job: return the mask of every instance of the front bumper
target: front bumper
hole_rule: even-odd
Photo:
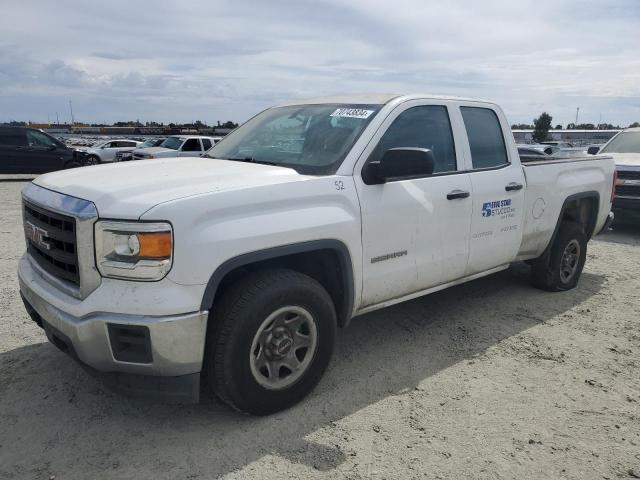
[[[39,275],[37,270],[26,256],[20,261],[18,273],[21,293],[28,312],[34,320],[43,327],[52,343],[76,359],[94,373],[119,381],[121,388],[134,393],[141,393],[145,390],[152,394],[167,393],[168,397],[197,401],[199,388],[199,374],[202,368],[208,312],[202,311],[176,315],[130,315],[119,313],[96,312],[80,316],[75,316],[47,300],[48,292],[55,288]],[[117,360],[114,355],[113,328],[136,326],[148,331],[147,346],[151,357],[143,363]],[[146,376],[151,388],[144,389],[143,380]],[[78,302],[70,296],[68,302]]]

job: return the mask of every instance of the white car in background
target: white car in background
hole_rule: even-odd
[[[143,142],[127,139],[111,139],[109,140],[100,142],[87,149],[86,148],[87,160],[89,164],[107,163],[115,161],[116,153],[122,151],[133,151]]]
[[[215,137],[184,135],[169,136],[160,146],[134,150],[133,155],[133,160],[139,160],[159,158],[180,157],[198,157],[211,148],[219,139]]]

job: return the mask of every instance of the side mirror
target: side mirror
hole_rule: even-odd
[[[592,146],[588,148],[587,153],[591,155],[595,155],[600,151],[600,147],[596,146]]]
[[[434,158],[433,153],[430,149],[402,147],[390,149],[384,152],[381,160],[370,162],[367,168],[367,177],[364,181],[369,184],[381,184],[393,179],[402,179],[428,176],[433,174],[434,168]]]

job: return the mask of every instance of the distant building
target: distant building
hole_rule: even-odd
[[[566,141],[578,146],[593,144],[601,144],[605,143],[617,133],[621,130],[579,130],[575,129],[569,130],[564,129],[558,130],[549,130],[549,140],[560,141]],[[515,129],[512,130],[516,143],[522,144],[527,143],[535,143],[533,140],[533,129]]]

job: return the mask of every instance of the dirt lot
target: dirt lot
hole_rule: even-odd
[[[570,292],[552,294],[535,290],[527,284],[527,267],[520,264],[505,272],[411,302],[355,319],[351,327],[341,333],[331,369],[311,397],[291,410],[264,419],[241,416],[212,400],[193,407],[170,406],[125,398],[109,392],[49,343],[42,332],[29,320],[20,302],[15,271],[23,248],[19,209],[20,182],[1,182],[0,187],[0,411],[0,479],[27,478],[83,479],[104,478],[134,479],[233,478],[541,478],[640,478],[640,228],[611,232],[591,242],[586,268],[578,288]]]

